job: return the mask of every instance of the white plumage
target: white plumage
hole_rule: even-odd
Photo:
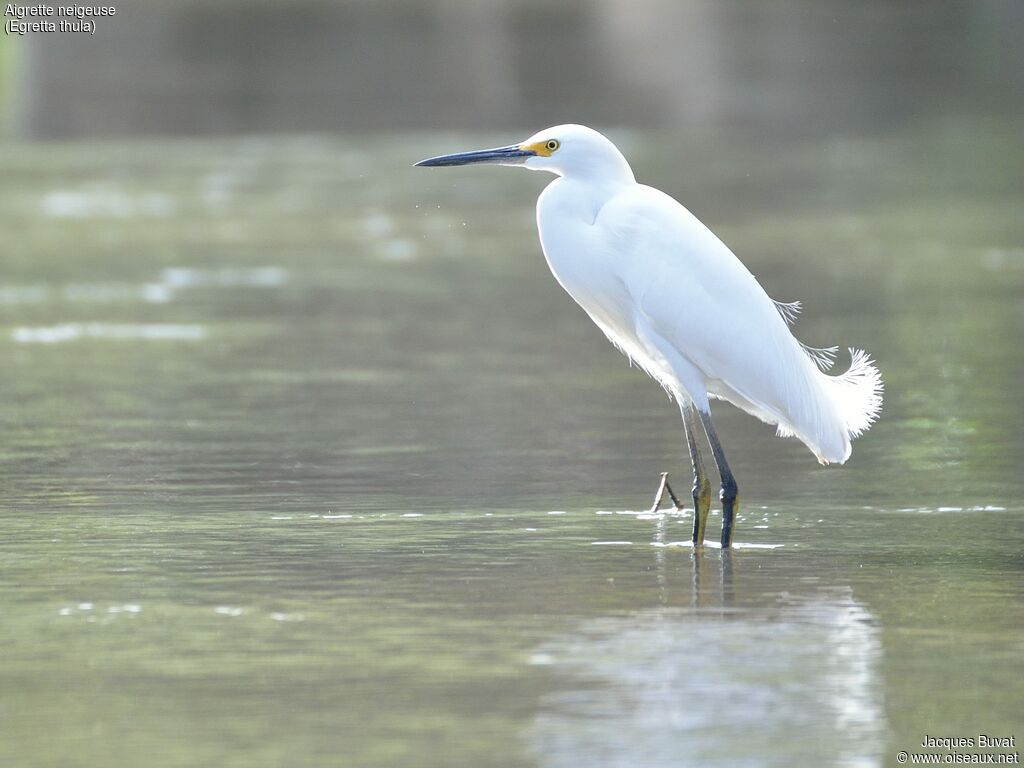
[[[422,165],[452,165],[486,161],[554,172],[559,177],[545,188],[537,203],[537,223],[545,258],[558,281],[616,346],[666,388],[685,407],[692,403],[710,428],[709,397],[723,399],[777,427],[779,435],[799,437],[823,464],[845,462],[851,454],[851,441],[869,427],[881,409],[881,375],[865,352],[851,349],[852,365],[843,375],[830,376],[818,367],[828,367],[835,350],[808,350],[794,337],[789,327],[800,305],[775,303],[731,250],[683,206],[663,192],[637,183],[625,158],[605,136],[582,125],[561,125],[539,132],[519,145],[430,159]],[[721,470],[725,458],[715,453]]]
[[[566,137],[551,158],[527,159],[526,166],[559,171],[562,175],[545,189],[537,203],[537,219],[543,251],[556,278],[613,342],[676,397],[707,410],[707,396],[721,398],[777,427],[780,435],[799,437],[822,463],[844,463],[851,454],[851,439],[863,432],[875,418],[881,405],[881,378],[866,354],[852,349],[853,363],[845,374],[833,377],[821,371],[792,333],[782,313],[739,259],[705,226],[678,202],[656,189],[636,183],[628,164],[612,143],[596,131],[580,126],[557,126],[523,143],[530,145],[548,135]],[[565,152],[556,169],[552,161]]]

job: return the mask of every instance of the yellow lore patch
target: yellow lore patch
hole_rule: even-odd
[[[559,141],[552,139],[535,142],[528,144],[521,144],[520,149],[531,152],[538,156],[549,157],[559,148]]]

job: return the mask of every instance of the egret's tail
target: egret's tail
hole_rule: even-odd
[[[832,410],[839,423],[840,439],[825,440],[817,446],[816,454],[821,463],[843,463],[849,458],[851,451],[850,441],[866,431],[877,418],[881,409],[883,388],[880,372],[866,352],[850,348],[852,361],[848,370],[837,377],[819,373],[825,392],[832,405]]]

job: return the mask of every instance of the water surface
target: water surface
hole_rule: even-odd
[[[951,120],[883,136],[763,144],[738,136],[616,134],[640,177],[682,199],[741,255],[776,299],[805,303],[797,334],[812,346],[864,346],[877,358],[887,385],[883,414],[843,468],[821,469],[804,447],[724,405],[715,413],[742,490],[736,552],[689,548],[690,514],[644,515],[662,469],[689,486],[682,427],[663,393],[615,352],[547,274],[533,231],[533,202],[543,177],[504,169],[412,170],[411,161],[439,152],[508,142],[509,135],[425,135],[383,140],[324,137],[13,146],[1,156],[5,267],[0,293],[0,532],[0,763],[47,766],[139,765],[883,766],[927,735],[1022,735],[1024,465],[1024,228],[1020,124]]]

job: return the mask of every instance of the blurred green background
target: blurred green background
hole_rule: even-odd
[[[264,2],[147,0],[118,6],[115,18],[100,17],[96,34],[38,34],[5,37],[2,47],[3,112],[17,137],[52,137],[332,131],[525,128],[570,121],[607,126],[654,128],[736,127],[764,134],[806,135],[889,130],[906,122],[953,114],[1021,114],[1023,56],[1018,40],[1023,10],[1015,0],[867,2],[784,0],[772,3],[656,0],[470,1],[381,0]]]

